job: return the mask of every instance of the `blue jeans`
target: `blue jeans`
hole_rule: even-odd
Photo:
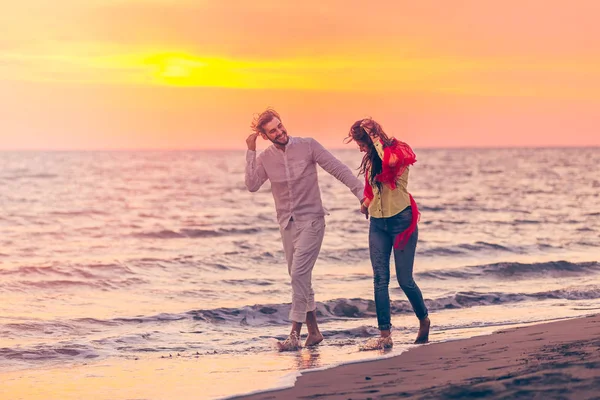
[[[392,249],[394,253],[395,265],[398,282],[411,304],[418,319],[423,321],[428,315],[428,311],[425,305],[421,291],[413,279],[413,268],[416,246],[418,239],[418,227],[417,227],[403,250],[392,248],[396,235],[408,228],[412,219],[412,211],[409,206],[397,215],[387,218],[370,218],[369,243],[370,257],[374,275],[374,293],[379,330],[391,330],[390,300],[388,288],[390,279],[390,260]]]

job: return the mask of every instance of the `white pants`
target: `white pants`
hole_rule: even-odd
[[[290,320],[297,322],[305,322],[307,313],[315,310],[316,308],[311,281],[313,268],[319,254],[323,239],[325,230],[325,221],[324,216],[316,219],[308,221],[290,221],[285,229],[281,229],[281,233],[284,251],[288,265],[288,271],[291,277],[292,295],[292,303],[289,316]]]

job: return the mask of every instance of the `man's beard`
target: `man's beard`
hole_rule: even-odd
[[[284,135],[280,135],[280,138],[278,139],[273,140],[269,138],[270,141],[274,144],[278,145],[283,146],[287,145],[289,141],[289,137],[286,131],[286,134]],[[280,142],[279,140],[285,136],[285,143]]]

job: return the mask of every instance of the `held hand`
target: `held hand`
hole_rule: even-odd
[[[362,214],[364,214],[366,219],[370,218],[369,217],[368,207],[363,204],[362,206],[361,204],[361,210],[360,210]]]
[[[256,151],[256,142],[258,135],[258,133],[252,133],[247,137],[246,141],[248,148],[248,150],[255,151]]]
[[[362,214],[364,214],[366,219],[370,218],[369,217],[369,215],[368,208],[369,202],[366,201],[366,198],[361,201],[361,206],[360,210]]]

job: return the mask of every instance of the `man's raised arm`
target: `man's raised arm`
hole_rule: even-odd
[[[267,179],[267,175],[260,158],[257,161],[256,150],[256,140],[258,136],[258,133],[252,133],[246,140],[248,148],[246,155],[245,180],[245,185],[250,192],[256,192],[264,183]]]

